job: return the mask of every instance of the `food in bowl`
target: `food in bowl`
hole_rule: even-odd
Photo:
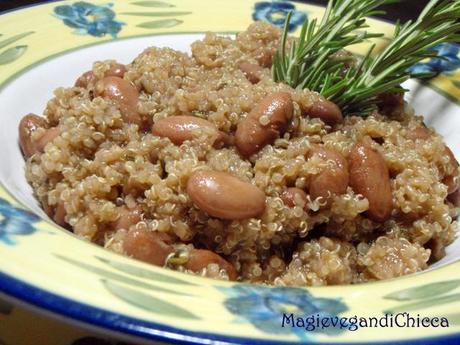
[[[192,56],[167,48],[148,48],[126,66],[111,60],[97,62],[70,87],[57,89],[42,115],[28,114],[19,123],[19,141],[26,160],[26,176],[44,210],[54,221],[82,238],[117,252],[155,265],[214,278],[290,286],[347,284],[392,278],[420,271],[443,257],[445,248],[455,239],[459,209],[459,164],[439,134],[424,125],[422,117],[415,114],[398,93],[380,91],[375,103],[379,106],[364,116],[343,112],[347,108],[314,91],[275,80],[273,73],[280,46],[294,47],[295,39],[287,39],[281,29],[257,21],[234,39],[210,33],[192,45]],[[346,51],[338,50],[331,58],[345,61],[335,73],[344,77],[360,63]]]

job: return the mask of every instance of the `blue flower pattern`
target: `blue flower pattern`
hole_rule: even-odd
[[[438,57],[434,57],[425,62],[421,62],[414,65],[408,70],[414,74],[424,73],[449,74],[454,71],[460,68],[460,45],[453,43],[442,43],[431,48],[430,50],[436,52]]]
[[[289,326],[281,327],[283,313],[290,314],[300,317],[305,318],[309,316],[333,317],[349,309],[340,299],[320,298],[313,297],[306,289],[287,287],[278,287],[272,288],[254,285],[240,284],[235,285],[230,288],[218,288],[229,297],[224,302],[225,307],[233,314],[237,316],[237,321],[249,321],[258,329],[268,333],[287,334],[291,333],[304,340],[309,338],[309,332],[302,328]],[[314,331],[322,333],[335,334],[343,330],[336,328],[319,328]]]
[[[8,245],[13,245],[17,243],[14,240],[14,236],[19,235],[29,235],[36,232],[35,224],[41,221],[40,218],[32,213],[20,208],[14,206],[4,199],[0,198],[0,241]]]
[[[75,29],[75,33],[80,34],[88,34],[97,37],[102,37],[108,34],[115,38],[125,24],[115,20],[116,13],[111,9],[113,5],[112,4],[100,5],[96,5],[81,1],[70,5],[61,5],[54,8],[55,16],[64,21],[64,24]]]
[[[257,2],[252,16],[254,21],[264,21],[270,23],[274,25],[282,28],[284,26],[285,20],[289,12],[292,11],[292,16],[289,25],[289,31],[295,31],[297,27],[302,25],[307,18],[307,14],[303,12],[296,10],[294,4],[288,2],[282,1],[274,1],[268,2]]]

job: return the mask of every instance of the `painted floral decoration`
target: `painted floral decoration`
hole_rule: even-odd
[[[452,43],[445,43],[437,45],[430,49],[436,52],[438,56],[430,59],[425,62],[421,62],[416,64],[410,68],[410,71],[415,74],[423,73],[432,72],[439,74],[443,73],[448,74],[460,68],[460,45]]]
[[[274,1],[270,2],[256,2],[253,14],[253,19],[256,21],[264,21],[272,24],[282,28],[284,26],[285,20],[289,12],[292,11],[293,13],[290,22],[289,27],[289,31],[294,31],[298,26],[302,25],[307,18],[307,14],[303,12],[296,10],[295,5],[291,3],[283,1]]]
[[[16,244],[12,237],[15,235],[30,235],[36,231],[34,224],[40,221],[39,217],[23,209],[15,207],[4,199],[0,198],[0,242],[4,242],[6,244],[11,245]]]
[[[75,29],[75,33],[80,34],[88,34],[97,37],[101,37],[110,34],[114,39],[125,24],[115,20],[116,13],[111,9],[113,5],[112,4],[100,5],[96,5],[81,1],[71,4],[73,5],[62,5],[55,7],[54,12],[56,16],[63,21],[65,25]]]
[[[302,328],[288,326],[282,327],[282,321],[283,313],[305,318],[309,316],[334,317],[348,309],[346,305],[338,299],[322,298],[313,297],[306,289],[282,287],[271,288],[253,285],[239,284],[229,288],[218,288],[228,296],[224,303],[225,307],[240,320],[251,322],[257,329],[268,333],[287,334],[292,333],[302,339],[308,338],[309,332]],[[341,332],[341,329],[327,328],[323,329],[319,328],[314,331],[328,334]]]

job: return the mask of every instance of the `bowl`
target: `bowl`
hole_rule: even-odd
[[[0,127],[0,149],[2,160],[0,167],[0,291],[4,297],[62,318],[71,323],[97,330],[114,337],[142,343],[154,341],[181,343],[289,344],[306,343],[360,343],[364,342],[425,344],[443,341],[460,342],[460,239],[448,247],[446,257],[425,271],[396,279],[358,285],[303,288],[270,287],[212,280],[155,267],[124,257],[83,241],[51,222],[39,206],[24,176],[24,162],[18,144],[17,126],[21,117],[29,112],[42,113],[55,88],[70,84],[95,61],[111,58],[127,64],[147,46],[171,47],[188,53],[192,42],[202,37],[205,30],[231,35],[243,30],[254,20],[264,20],[280,26],[289,9],[312,18],[322,14],[322,7],[285,1],[161,0],[119,0],[112,3],[52,2],[0,15]],[[460,158],[460,69],[440,72],[439,77],[423,82],[412,80],[405,85],[410,91],[406,98],[418,114],[424,114],[426,124],[441,133],[456,155]],[[371,30],[385,33],[386,37],[376,40],[377,49],[383,48],[392,32],[393,25],[372,19]],[[315,323],[325,315],[333,322],[346,322],[338,328]],[[438,325],[422,326],[422,318],[439,318]],[[400,326],[411,317],[420,327]],[[90,7],[95,15],[83,18],[79,13]],[[356,54],[365,52],[367,43],[354,47]],[[293,21],[294,29],[299,30],[299,23]],[[444,317],[448,322],[448,327],[442,324]]]

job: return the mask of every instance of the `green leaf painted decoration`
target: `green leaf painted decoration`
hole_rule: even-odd
[[[189,296],[188,294],[161,287],[148,283],[143,282],[111,271],[88,264],[74,260],[70,258],[64,257],[60,255],[54,255],[64,261],[90,272],[97,274],[103,278],[117,281],[122,282],[126,284],[150,290],[176,295]]]
[[[397,291],[384,296],[384,299],[387,299],[401,301],[406,301],[422,299],[430,298],[439,296],[447,293],[455,289],[460,286],[460,280],[453,280],[449,281],[441,281],[443,282],[432,283],[412,288]]]
[[[400,312],[408,312],[427,308],[435,306],[438,306],[449,303],[455,303],[460,304],[460,293],[455,293],[457,294],[446,295],[429,299],[421,300],[412,303],[402,304],[388,310],[384,311],[384,313],[390,313],[394,314]]]
[[[448,319],[449,323],[449,325],[453,325],[460,326],[460,313],[456,313],[452,314],[442,315],[444,316]]]
[[[8,49],[0,53],[0,65],[4,65],[10,63],[14,61],[23,55],[27,49],[27,45],[22,45],[20,46],[16,46]]]
[[[131,3],[134,5],[145,7],[154,7],[159,8],[172,7],[176,7],[173,5],[165,2],[159,1],[136,1]]]
[[[161,17],[180,16],[187,15],[193,13],[189,11],[166,11],[164,12],[122,12],[118,14],[123,15],[140,16],[149,17]]]
[[[453,80],[452,82],[454,86],[460,89],[460,81],[458,80]]]
[[[102,262],[118,270],[136,277],[152,280],[158,282],[177,284],[186,285],[195,285],[187,281],[164,274],[156,272],[133,265],[126,263],[122,263],[115,261],[109,260],[96,256],[97,259]]]
[[[13,36],[2,41],[0,41],[0,49],[1,49],[21,39],[34,33],[33,31],[28,31],[30,32],[26,32]]]
[[[117,297],[128,303],[144,310],[158,314],[188,319],[194,319],[199,320],[199,317],[187,310],[179,306],[139,291],[117,283],[103,280],[103,283],[108,290]]]
[[[149,29],[170,28],[178,25],[184,22],[182,20],[172,19],[167,19],[163,20],[157,20],[149,22],[142,23],[136,26],[138,27],[148,29]]]

